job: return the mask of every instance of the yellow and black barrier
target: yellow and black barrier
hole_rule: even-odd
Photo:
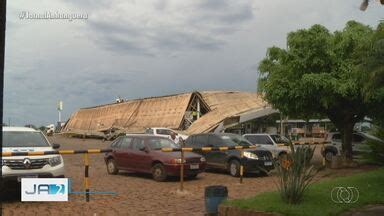
[[[84,166],[85,164],[84,173],[84,182],[85,194],[86,202],[89,202],[90,198],[90,187],[89,176],[89,154],[93,154],[102,153],[112,152],[112,149],[89,149],[87,150],[62,150],[46,151],[26,152],[2,152],[2,157],[17,156],[31,156],[52,155],[56,155],[61,154],[59,155],[66,154],[84,154]]]
[[[68,154],[90,154],[101,153],[112,152],[112,149],[89,149],[87,150],[60,150],[48,151],[44,151],[24,152],[2,152],[2,157],[11,156],[39,156],[43,155]]]
[[[180,148],[161,148],[161,151],[166,152],[192,152],[217,151],[235,150],[250,149],[254,149],[257,147],[254,145],[250,146],[239,146],[221,147],[211,147],[193,148],[186,147]]]
[[[297,145],[311,145],[324,144],[328,144],[331,142],[325,141],[321,142],[311,141],[313,142],[301,141],[293,141],[292,144]]]

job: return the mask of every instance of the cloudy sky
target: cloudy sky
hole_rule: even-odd
[[[384,17],[384,7],[373,1],[365,13],[358,10],[361,0],[325,0],[319,1],[297,0],[165,0],[50,0],[31,1],[27,0],[8,0],[7,17],[4,103],[4,122],[14,125],[35,124],[39,126],[56,122],[57,118],[56,104],[59,99],[64,101],[63,119],[65,120],[75,111],[80,108],[113,102],[117,96],[128,99],[163,95],[198,90],[229,90],[256,91],[258,63],[265,55],[267,48],[274,45],[285,47],[286,33],[302,28],[307,28],[314,24],[321,24],[333,31],[343,28],[346,22],[352,19],[375,27]],[[76,14],[88,19],[26,19],[30,16],[47,13]]]

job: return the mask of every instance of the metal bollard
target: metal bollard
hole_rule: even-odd
[[[85,155],[84,153],[84,159],[85,171],[84,182],[85,192],[86,202],[89,202],[90,198],[90,196],[89,191],[90,193],[89,186],[89,157],[87,152]]]
[[[180,191],[183,191],[184,187],[184,152],[185,151],[181,150],[181,160],[180,175]]]
[[[243,182],[243,174],[244,170],[243,163],[244,165],[243,159],[244,161],[244,152],[242,149],[240,152],[240,184],[244,183]]]
[[[325,166],[326,165],[325,154],[323,154],[322,161],[322,165]],[[322,152],[324,152],[325,148],[325,144],[326,143],[322,142]]]

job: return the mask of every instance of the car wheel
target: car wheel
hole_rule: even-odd
[[[152,168],[152,175],[154,180],[157,181],[165,181],[167,177],[167,175],[165,169],[163,165],[159,163],[155,164]]]
[[[329,162],[332,160],[332,156],[333,158],[336,154],[332,151],[329,150],[325,152],[325,160]]]
[[[231,176],[237,177],[240,176],[240,162],[237,160],[231,160],[228,165],[228,169]]]
[[[108,159],[107,162],[107,170],[109,174],[116,175],[118,172],[118,170],[114,159]]]

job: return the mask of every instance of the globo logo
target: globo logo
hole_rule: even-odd
[[[334,187],[331,192],[331,198],[334,203],[342,204],[355,203],[358,201],[359,197],[359,190],[355,187],[344,187],[340,186],[338,187]]]

